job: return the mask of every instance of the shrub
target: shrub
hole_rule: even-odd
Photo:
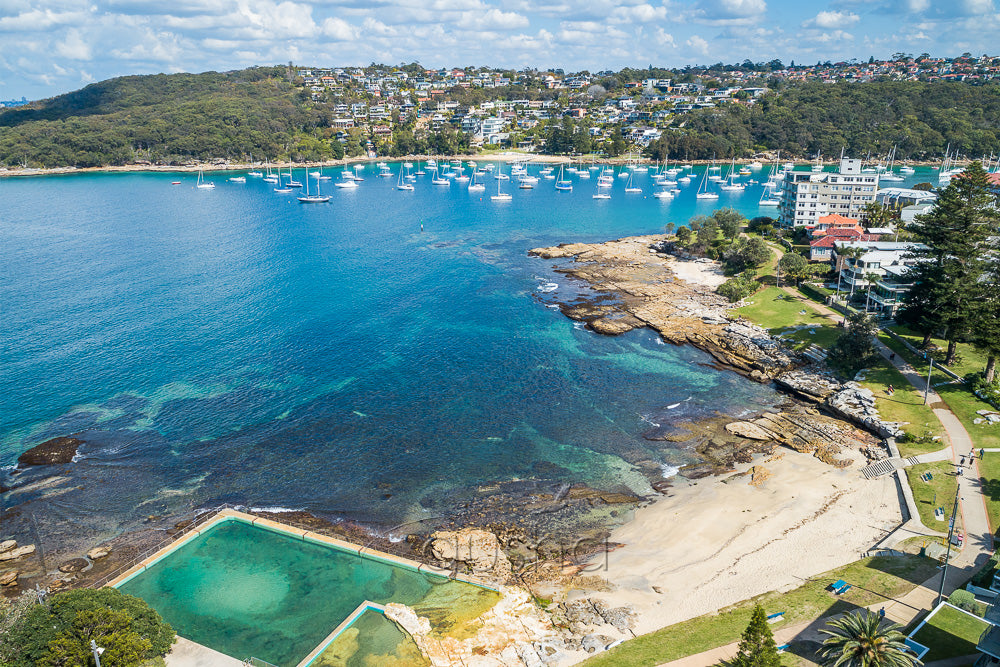
[[[948,601],[953,605],[968,612],[975,613],[977,606],[974,594],[964,589],[957,589],[949,596]]]
[[[878,329],[876,321],[871,317],[863,313],[850,313],[846,319],[846,329],[831,347],[827,356],[827,364],[842,377],[852,378],[860,370],[874,365],[880,357],[875,347],[874,342]]]
[[[759,289],[760,284],[755,278],[753,272],[748,271],[728,280],[717,288],[717,292],[728,299],[731,302],[735,303],[752,295]]]
[[[966,381],[976,396],[993,406],[995,408],[1000,409],[1000,383],[994,382],[987,382],[982,373],[972,373],[966,376]]]
[[[34,667],[38,665],[74,664],[68,656],[74,655],[79,638],[85,636],[87,644],[92,637],[115,649],[115,654],[124,660],[115,664],[120,666],[137,665],[143,661],[167,654],[176,637],[174,631],[160,616],[141,599],[123,594],[115,589],[103,588],[98,590],[80,589],[52,595],[46,604],[36,605],[0,638],[0,646],[16,647],[17,653],[9,657],[12,667]],[[133,655],[140,656],[134,661],[125,658]]]

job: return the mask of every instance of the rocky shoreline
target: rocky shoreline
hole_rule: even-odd
[[[653,328],[667,343],[692,345],[708,353],[720,365],[761,383],[771,382],[794,397],[813,404],[831,416],[821,415],[818,410],[799,410],[794,414],[781,413],[780,426],[773,416],[766,417],[771,427],[726,426],[733,435],[753,433],[752,439],[778,443],[803,451],[811,451],[832,463],[847,424],[837,428],[833,422],[845,420],[881,438],[898,436],[899,425],[881,420],[875,407],[872,394],[855,383],[840,383],[828,371],[790,349],[764,329],[748,321],[731,315],[732,305],[711,287],[678,279],[671,266],[680,260],[672,254],[667,236],[653,235],[624,238],[599,244],[574,243],[530,250],[528,254],[545,259],[569,259],[573,262],[555,267],[556,271],[589,284],[592,292],[558,304],[565,316],[585,323],[588,329],[604,335],[618,335],[639,327]],[[864,443],[865,437],[853,437],[848,440]],[[707,262],[711,260],[689,259],[685,261]],[[865,446],[874,456],[878,450]]]

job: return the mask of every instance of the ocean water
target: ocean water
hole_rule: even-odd
[[[78,434],[85,442],[78,461],[65,469],[74,485],[57,493],[14,490],[1,499],[6,508],[31,502],[35,516],[106,522],[110,528],[213,501],[301,509],[327,516],[391,525],[434,515],[445,493],[493,481],[539,477],[647,492],[649,482],[632,463],[651,460],[670,470],[690,455],[641,437],[652,425],[700,411],[744,412],[774,404],[774,390],[711,367],[707,355],[690,348],[664,345],[648,330],[611,338],[589,333],[548,305],[563,290],[581,289],[553,271],[553,262],[526,256],[531,247],[659,232],[665,226],[731,204],[748,216],[776,212],[758,208],[759,186],[709,202],[694,199],[697,180],[672,201],[653,198],[648,175],[635,176],[644,194],[624,194],[624,179],[616,179],[611,200],[593,200],[596,176],[564,194],[543,179],[532,191],[502,183],[512,202],[492,202],[497,183],[488,175],[486,193],[471,194],[461,185],[437,186],[421,176],[413,193],[395,190],[396,178],[377,178],[370,164],[360,187],[350,192],[324,183],[332,202],[306,206],[251,177],[245,185],[226,182],[227,173],[208,174],[215,190],[194,189],[194,174],[93,174],[0,179],[0,354],[0,466],[13,464],[19,453],[51,436]],[[906,181],[931,180],[928,169]]]

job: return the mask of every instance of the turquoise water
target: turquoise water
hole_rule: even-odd
[[[467,584],[425,574],[263,529],[236,520],[213,527],[122,585],[118,590],[145,599],[182,636],[239,659],[257,657],[280,667],[294,667],[319,644],[365,600],[382,604],[392,601],[415,606],[441,588],[477,588]]]
[[[358,190],[329,189],[330,204],[305,206],[252,178],[244,185],[231,184],[218,172],[216,190],[195,190],[193,174],[96,174],[0,180],[0,245],[4,250],[0,336],[0,465],[13,463],[18,453],[49,437],[78,433],[87,442],[58,495],[30,489],[6,494],[4,503],[33,509],[43,538],[59,526],[118,529],[150,516],[217,502],[306,509],[323,515],[391,525],[437,515],[455,490],[495,480],[545,478],[648,491],[648,481],[630,466],[640,460],[682,464],[690,455],[641,436],[656,424],[711,410],[739,413],[774,404],[774,391],[709,366],[709,357],[691,348],[666,346],[646,330],[611,339],[586,332],[548,305],[555,296],[581,287],[552,271],[552,263],[525,255],[531,247],[651,233],[727,204],[757,216],[760,187],[710,203],[694,199],[695,182],[671,202],[651,197],[649,176],[636,176],[646,194],[626,195],[618,178],[611,201],[593,200],[596,178],[560,194],[544,179],[533,191],[511,189],[513,202],[490,202],[496,183],[488,176],[486,193],[471,196],[465,188],[434,186],[423,176],[412,193],[395,190],[395,178],[377,179],[370,165]]]

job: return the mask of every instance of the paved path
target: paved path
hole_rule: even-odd
[[[165,658],[166,667],[243,667],[243,662],[181,637],[177,637],[176,642]]]
[[[953,550],[944,587],[944,594],[948,595],[981,568],[993,553],[994,546],[976,459],[966,464],[965,474],[956,477],[960,491],[961,523],[955,529],[963,531],[966,537],[963,550],[956,554]],[[941,575],[936,575],[897,599],[870,605],[869,609],[875,611],[884,608],[887,619],[905,626],[909,625],[915,618],[935,605],[941,583]],[[970,458],[973,443],[962,423],[932,389],[928,393],[928,402],[944,428],[949,446],[942,450],[921,456],[933,461],[952,460],[957,468],[961,455]],[[824,636],[818,632],[833,616],[774,630],[775,640],[779,645],[796,641],[822,641]],[[734,656],[739,644],[735,643],[668,663],[669,667],[704,667],[717,664]],[[921,393],[926,387],[925,378],[880,341],[876,340],[877,350]],[[811,301],[789,287],[782,287],[786,293],[838,323],[843,319],[843,315],[825,306]],[[919,517],[913,517],[896,531],[906,536],[914,535],[914,521],[919,524]],[[901,478],[901,483],[906,484],[905,478]]]

